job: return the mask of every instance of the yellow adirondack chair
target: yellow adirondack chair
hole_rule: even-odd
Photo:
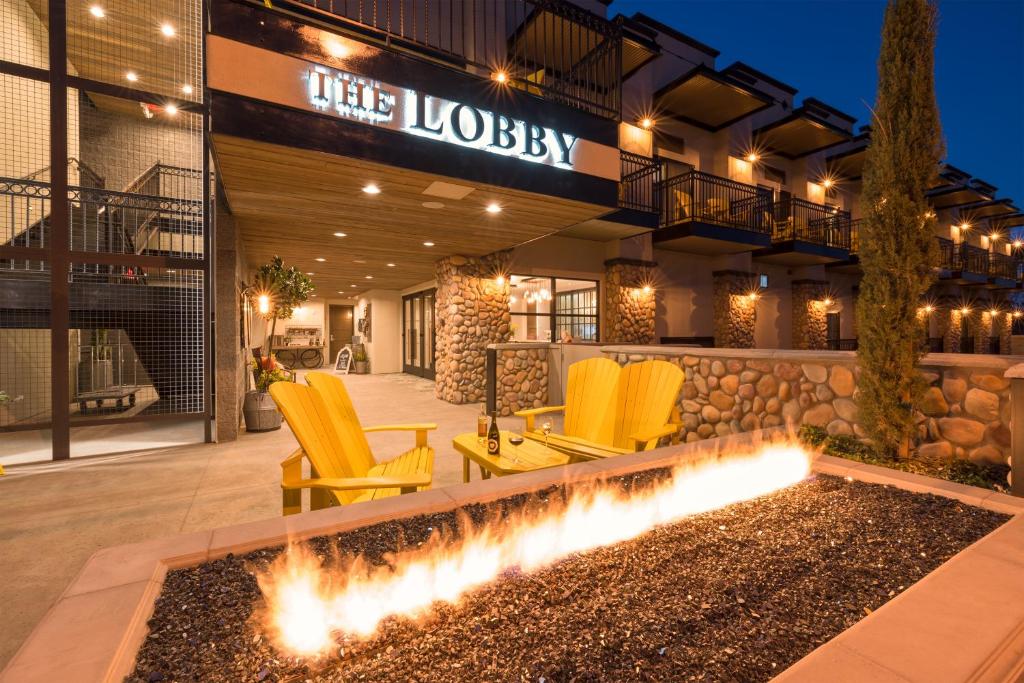
[[[583,458],[598,458],[655,448],[661,438],[678,434],[680,426],[677,414],[676,404],[685,376],[679,367],[665,361],[651,360],[625,366],[618,371],[613,395],[607,399],[609,406],[604,418],[605,425],[598,431],[599,437],[590,439],[569,433],[551,435],[548,440],[549,447]]]
[[[270,394],[286,419],[301,447],[281,463],[283,515],[301,512],[301,489],[310,488],[310,508],[315,509],[364,501],[429,488],[431,483],[434,451],[427,444],[426,432],[436,428],[436,424],[391,425],[368,428],[361,427],[340,379],[326,375],[337,383],[313,379],[313,387],[281,381],[270,386]],[[416,432],[415,446],[395,458],[377,464],[365,438],[366,431],[407,430]],[[302,477],[302,456],[308,459],[311,473],[309,480]]]
[[[525,418],[524,436],[542,441],[543,435],[536,426],[536,418],[542,415],[564,411],[563,435],[596,442],[611,441],[613,426],[611,415],[620,368],[615,361],[602,357],[595,357],[574,363],[568,368],[565,404],[517,411],[514,415]]]

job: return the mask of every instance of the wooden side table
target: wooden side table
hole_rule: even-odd
[[[453,446],[463,457],[463,482],[470,481],[470,461],[475,462],[479,466],[482,479],[488,479],[491,475],[502,476],[567,464],[572,460],[570,456],[548,447],[541,442],[526,439],[519,446],[514,446],[507,440],[513,432],[501,431],[501,442],[500,455],[496,457],[487,454],[486,442],[478,444],[476,432],[472,432],[459,435],[453,441]]]

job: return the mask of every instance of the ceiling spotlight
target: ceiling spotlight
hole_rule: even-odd
[[[435,243],[430,241],[426,241],[422,243],[424,244],[423,245],[427,247],[431,247],[435,246]]]
[[[493,73],[493,78],[497,83],[502,84],[507,83],[508,79],[508,74],[503,70],[499,70]]]
[[[105,17],[105,10],[101,6],[97,5],[92,5],[89,9],[90,14],[94,17],[101,19]]]
[[[394,263],[386,263],[387,267],[394,267],[397,265]]]
[[[343,238],[347,236],[347,234],[343,232],[334,232],[333,234],[334,236],[339,238]]]
[[[138,75],[133,71],[128,71],[125,75],[126,80],[130,82],[138,82]]]
[[[315,273],[313,272],[306,272],[306,275],[311,276],[315,275]]]
[[[831,188],[834,184],[833,180],[829,178],[825,178],[822,182],[823,187],[827,189]]]
[[[365,279],[369,280],[373,279],[373,276],[371,275],[367,275],[366,274]]]
[[[747,154],[745,158],[748,162],[752,163],[756,163],[760,158],[758,154],[754,152]]]
[[[190,95],[194,93],[193,88],[190,84],[186,84],[182,86],[182,93],[186,95]]]
[[[369,183],[362,188],[362,192],[373,195],[379,194],[381,191],[377,185],[373,183]]]
[[[1001,239],[1001,235],[997,232],[994,232],[989,235],[990,239],[994,241],[997,240]]]
[[[492,202],[486,206],[485,210],[489,213],[494,214],[500,213],[502,211],[502,207],[496,202]]]
[[[357,285],[355,284],[351,284],[350,287],[353,288],[357,288]]]
[[[1013,247],[1018,249],[1024,246],[1024,241],[1023,241],[1019,239],[1018,240],[1014,240],[1012,244]]]
[[[326,260],[326,259],[322,257],[318,257],[314,259],[318,262],[325,262]]]
[[[164,22],[160,27],[160,32],[166,37],[173,37],[176,35],[176,31],[174,27],[169,23]]]
[[[646,130],[650,130],[655,125],[655,121],[649,117],[643,117],[640,122],[640,127]]]
[[[176,105],[172,104],[167,104],[164,109],[166,114],[170,116],[174,116],[178,113],[178,109]]]

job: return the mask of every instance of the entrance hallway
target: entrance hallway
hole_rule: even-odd
[[[4,607],[4,628],[0,630],[0,669],[93,553],[105,547],[273,517],[281,515],[280,463],[297,445],[286,426],[276,432],[242,435],[232,443],[186,446],[128,457],[121,454],[107,463],[100,459],[72,461],[67,469],[55,471],[49,462],[41,474],[37,467],[12,468],[0,481],[0,602]],[[434,398],[434,382],[406,374],[343,376],[363,425],[436,421],[440,427],[428,437],[436,451],[434,487],[461,482],[461,459],[451,447],[453,436],[475,429],[479,405],[453,405]],[[367,435],[377,457],[388,457],[412,446],[412,433],[375,433]],[[501,427],[515,430],[521,422],[513,418],[503,418]]]

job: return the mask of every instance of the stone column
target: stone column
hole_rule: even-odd
[[[721,348],[755,348],[755,327],[758,298],[755,273],[731,270],[713,271],[713,301],[715,346]]]
[[[499,276],[508,277],[508,268],[511,252],[507,250],[482,257],[451,256],[438,261],[436,268],[437,289],[436,298],[436,367],[435,392],[438,398],[456,404],[482,402],[486,395],[485,349],[488,344],[507,342],[510,331],[509,286],[507,282],[499,285],[495,279]]]
[[[959,353],[961,342],[961,330],[963,311],[952,302],[945,302],[939,310],[939,333],[942,338],[943,353]]]
[[[623,258],[616,258],[605,261],[605,306],[604,343],[650,344],[655,342],[655,315],[654,270],[658,264],[654,262]]]
[[[969,315],[968,322],[970,333],[974,340],[974,348],[973,352],[976,354],[987,354],[989,350],[988,343],[992,329],[992,316],[988,309],[988,302],[979,302]]]
[[[241,406],[247,386],[249,349],[241,349],[239,322],[242,304],[241,281],[248,277],[240,236],[233,217],[225,208],[225,202],[217,200],[216,205],[216,247],[214,265],[217,276],[214,283],[217,318],[222,322],[215,327],[214,340],[216,351],[215,385],[216,389],[216,405],[215,442],[235,441],[238,437],[241,420]]]
[[[999,353],[1002,355],[1012,355],[1012,333],[1013,319],[1010,311],[1004,311],[999,315],[996,328],[999,338]]]
[[[827,281],[805,279],[792,281],[792,307],[793,345],[796,350],[818,350],[827,348],[827,318],[828,306],[826,302],[828,284]]]

